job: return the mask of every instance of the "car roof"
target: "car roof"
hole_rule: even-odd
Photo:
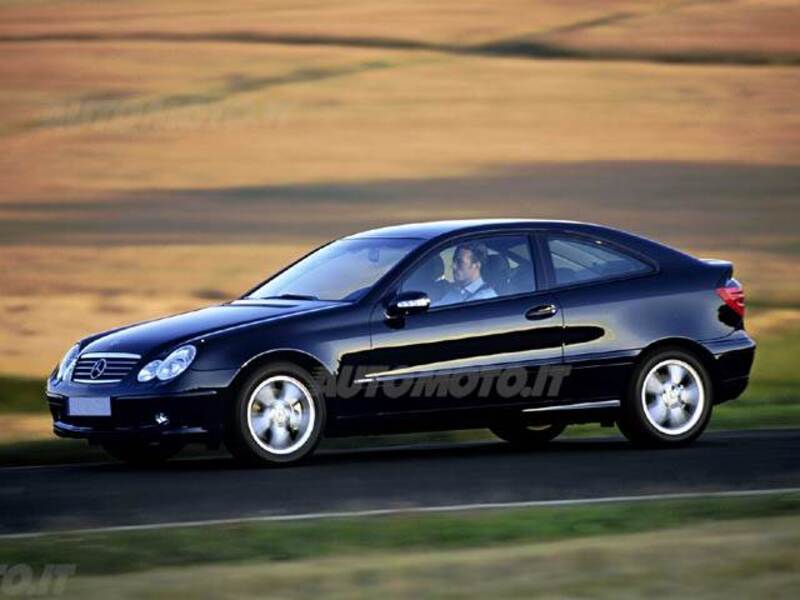
[[[451,220],[414,223],[390,226],[373,229],[348,236],[350,238],[363,238],[367,237],[432,239],[438,237],[455,233],[479,232],[485,230],[511,229],[528,227],[533,228],[545,228],[569,226],[586,226],[590,224],[572,221],[525,219],[465,219],[463,220]]]
[[[437,240],[455,235],[508,230],[532,229],[544,230],[548,229],[559,230],[595,235],[635,250],[658,260],[698,261],[694,257],[657,241],[626,231],[599,224],[566,220],[524,219],[466,219],[415,223],[384,227],[353,234],[348,238],[399,238],[429,240]]]

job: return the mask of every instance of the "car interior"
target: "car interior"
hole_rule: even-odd
[[[642,271],[648,268],[646,264],[632,257],[618,252],[600,244],[576,239],[554,237],[548,240],[548,247],[552,258],[555,277],[557,285],[564,285],[618,276]]]
[[[499,236],[495,238],[481,239],[488,251],[486,263],[481,270],[482,279],[500,296],[504,296],[533,291],[535,287],[529,247],[526,239],[515,236]],[[403,291],[418,291],[426,293],[431,298],[431,305],[435,306],[454,285],[452,273],[452,258],[457,245],[451,245],[425,259],[406,280],[402,287]]]

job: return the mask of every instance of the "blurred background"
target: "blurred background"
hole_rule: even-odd
[[[630,229],[699,255],[733,260],[749,297],[751,328],[768,356],[771,337],[789,338],[794,358],[800,348],[800,231],[800,5],[784,0],[504,2],[493,6],[467,0],[382,3],[375,0],[186,2],[60,2],[3,0],[0,5],[0,391],[4,442],[50,437],[40,397],[42,380],[73,341],[92,332],[232,298],[282,265],[328,239],[383,224],[434,219],[496,216],[580,219]],[[753,393],[766,402],[762,417],[774,424],[800,415],[793,397],[793,368],[762,362]]]
[[[282,265],[328,239],[383,224],[434,219],[500,216],[580,219],[630,229],[699,255],[732,260],[749,296],[751,329],[762,344],[771,335],[790,336],[800,349],[800,280],[796,263],[800,245],[800,11],[795,1],[555,1],[486,3],[472,0],[384,3],[376,0],[184,2],[0,1],[0,389],[6,406],[26,407],[25,394],[39,410],[41,381],[73,341],[90,333],[235,297]],[[49,424],[32,416],[3,428],[2,435],[49,436]]]
[[[800,271],[800,5],[794,0],[591,1],[363,0],[97,1],[0,0],[0,460],[10,465],[67,456],[65,446],[54,447],[41,393],[44,378],[74,341],[92,332],[234,298],[282,265],[328,239],[384,224],[446,218],[515,217],[579,219],[632,230],[700,256],[731,259],[749,299],[748,326],[760,345],[754,380],[744,399],[718,410],[716,428],[800,425]]]

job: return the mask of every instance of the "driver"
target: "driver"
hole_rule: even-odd
[[[449,304],[494,298],[498,295],[495,290],[481,278],[481,270],[486,263],[488,253],[484,244],[467,243],[457,246],[453,258],[453,271],[454,287],[442,299],[439,304]]]

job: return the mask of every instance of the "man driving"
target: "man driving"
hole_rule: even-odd
[[[496,291],[484,281],[481,275],[481,270],[486,263],[488,253],[484,244],[466,243],[457,246],[453,257],[453,271],[454,287],[441,300],[438,304],[451,304],[498,297]]]

